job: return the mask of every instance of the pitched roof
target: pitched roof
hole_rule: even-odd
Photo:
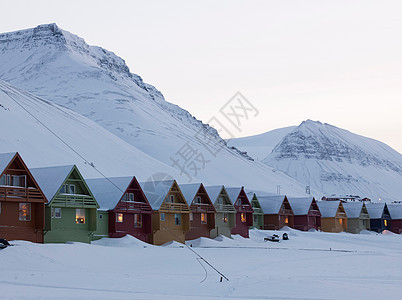
[[[368,212],[371,219],[380,219],[382,218],[385,207],[385,203],[366,203],[366,207]]]
[[[363,202],[358,201],[360,202],[351,202],[343,203],[343,206],[345,210],[345,212],[348,218],[359,218],[363,207]]]
[[[339,207],[340,203],[340,201],[317,201],[317,204],[321,213],[321,217],[326,218],[330,217],[331,218],[335,217]]]
[[[193,184],[180,184],[179,186],[182,193],[188,205],[190,206],[198,191],[201,185],[201,183],[195,183]]]
[[[159,209],[175,181],[173,180],[166,180],[162,181],[155,181],[141,182],[140,185],[147,199],[153,210],[159,210]]]
[[[391,218],[396,220],[397,219],[402,219],[402,204],[387,204],[387,207],[389,211]]]
[[[234,204],[236,201],[241,191],[241,186],[240,188],[238,187],[230,187],[226,188],[226,190],[232,203]]]
[[[221,192],[224,187],[223,185],[218,185],[220,186],[206,186],[205,188],[213,204],[217,200]]]
[[[68,165],[66,166],[56,166],[52,167],[34,168],[29,170],[39,185],[45,196],[48,200],[50,202],[59,190],[61,186],[71,172],[75,165]]]
[[[278,214],[282,205],[283,202],[286,196],[282,195],[278,195],[274,196],[261,196],[258,198],[259,202],[264,214]]]
[[[12,153],[4,153],[0,154],[0,174],[4,172],[6,168],[10,163],[13,158],[14,158],[17,153],[18,152],[14,152]]]
[[[294,215],[307,215],[308,213],[313,200],[313,197],[287,197],[288,200],[291,207],[293,211]]]
[[[113,210],[116,206],[122,197],[124,193],[134,178],[133,176],[129,176],[125,177],[116,177],[105,179],[107,178],[86,179],[86,182],[91,190],[95,198],[100,206],[100,210]]]

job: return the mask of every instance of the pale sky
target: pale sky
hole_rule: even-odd
[[[331,124],[365,136],[381,140],[402,154],[402,1],[343,0],[243,1],[230,0],[170,1],[100,1],[23,1],[13,0],[1,4],[0,33],[34,27],[40,24],[57,23],[59,27],[82,37],[90,44],[100,46],[115,53],[125,59],[132,72],[139,74],[146,82],[154,85],[163,93],[166,99],[186,109],[192,114],[205,122],[214,117],[221,118],[217,112],[238,90],[260,111],[257,117],[252,117],[241,125],[240,131],[233,132],[236,137],[258,134],[277,128],[298,124],[305,119],[312,119]]]

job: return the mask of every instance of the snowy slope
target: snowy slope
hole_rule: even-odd
[[[268,165],[283,171],[299,181],[316,189],[323,191],[326,195],[337,194],[348,194],[366,196],[376,201],[380,198],[387,201],[399,199],[402,194],[402,155],[385,144],[378,141],[355,134],[328,124],[307,120],[283,136],[271,152],[267,152],[265,158],[261,160]],[[253,139],[249,146],[237,143],[235,139],[230,143],[245,151],[259,143],[258,139]]]
[[[0,80],[0,127],[5,129],[0,136],[0,153],[19,152],[26,163],[30,168],[57,165],[76,164],[85,177],[97,177],[101,176],[81,158],[47,129],[42,125],[45,125],[81,155],[107,176],[130,175],[134,173],[144,180],[158,172],[166,172],[174,176],[179,176],[177,171],[144,153],[112,134],[94,122],[76,113],[52,103],[33,96]],[[26,111],[27,109],[33,116]]]
[[[295,126],[288,126],[290,127],[281,128],[257,135],[247,137],[237,138],[232,139],[227,141],[228,146],[233,146],[239,149],[247,149],[247,154],[253,158],[259,161],[263,160],[275,147],[281,140],[284,136],[297,127]]]
[[[186,111],[177,106],[165,101],[161,93],[152,86],[143,82],[139,76],[131,73],[124,61],[113,53],[99,47],[87,45],[84,40],[59,28],[54,23],[34,28],[0,35],[0,78],[20,88],[73,110],[89,118],[130,144],[165,164],[173,166],[186,178],[183,182],[194,181],[210,184],[228,184],[236,186],[244,185],[254,189],[259,189],[274,192],[277,185],[281,185],[283,190],[290,194],[305,194],[302,185],[281,172],[276,172],[262,163],[253,162],[236,152],[226,147],[226,143],[219,136],[215,130],[197,120]],[[209,134],[204,138],[204,128]]]

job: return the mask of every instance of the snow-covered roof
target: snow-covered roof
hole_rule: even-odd
[[[5,169],[9,164],[16,154],[16,152],[12,153],[4,153],[0,154],[0,174],[4,172]]]
[[[313,200],[313,197],[287,197],[288,200],[293,211],[294,215],[307,215],[308,213]]]
[[[345,212],[348,218],[359,218],[363,207],[363,202],[358,201],[360,202],[351,202],[343,203],[343,206],[345,210]]]
[[[107,178],[86,179],[86,182],[94,196],[100,207],[100,210],[110,210],[114,209],[122,197],[124,193],[129,186],[134,177],[132,176],[125,177],[116,177],[105,179]]]
[[[217,200],[221,192],[224,187],[223,185],[219,185],[217,186],[206,186],[205,188],[213,204]]]
[[[58,191],[63,183],[66,179],[74,167],[74,165],[68,165],[64,166],[60,166],[37,168],[33,168],[29,170],[39,185],[49,203],[51,201]]]
[[[283,195],[277,195],[275,196],[261,196],[258,198],[259,202],[264,214],[278,214],[285,198],[285,196]]]
[[[236,201],[241,191],[241,187],[230,187],[226,188],[226,190],[232,203],[234,204]]]
[[[402,219],[402,204],[387,204],[387,207],[391,217],[391,219]]]
[[[180,184],[179,186],[182,193],[188,205],[190,206],[198,191],[201,185],[201,183],[194,183],[192,184]]]
[[[380,219],[382,218],[385,207],[385,203],[366,203],[366,207],[369,215],[371,219]]]
[[[339,204],[340,206],[340,201],[317,201],[317,204],[321,213],[322,218],[331,218],[335,217],[338,210]]]
[[[155,181],[141,182],[140,185],[147,199],[153,210],[159,210],[159,209],[175,181],[173,180],[166,180],[162,181]]]

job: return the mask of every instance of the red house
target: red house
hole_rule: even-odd
[[[99,211],[108,211],[109,227],[109,237],[114,238],[122,237],[128,234],[145,242],[149,242],[150,236],[152,232],[152,225],[151,221],[152,209],[136,178],[131,176],[129,177],[123,177],[91,179],[86,180],[86,181],[97,201],[100,206]]]
[[[238,234],[246,238],[250,237],[249,236],[249,227],[253,225],[253,210],[250,201],[249,201],[245,191],[244,190],[244,186],[240,188],[227,188],[226,190],[236,210],[236,223],[235,227],[231,229],[231,234]]]
[[[402,205],[401,203],[397,203],[395,204],[387,204],[388,210],[390,214],[391,218],[390,231],[391,231],[398,234],[402,233]]]
[[[319,210],[318,206],[314,197],[296,197],[298,198],[287,197],[288,200],[294,214],[294,221],[293,228],[303,231],[307,231],[311,229],[320,230],[321,228],[321,214]]]
[[[198,183],[196,184],[183,184],[179,185],[183,195],[186,201],[190,208],[190,229],[185,235],[185,240],[191,240],[196,239],[202,237],[210,238],[210,231],[215,228],[215,210],[214,206],[209,197],[202,183]]]
[[[25,240],[38,243],[43,243],[43,231],[45,223],[45,204],[47,201],[42,191],[22,159],[18,153],[9,153],[5,154],[0,154],[0,237],[9,240]]]
[[[278,230],[285,226],[293,228],[294,224],[294,214],[292,209],[286,196],[279,195],[277,196],[259,196],[259,202],[264,214],[264,229],[269,230]]]

